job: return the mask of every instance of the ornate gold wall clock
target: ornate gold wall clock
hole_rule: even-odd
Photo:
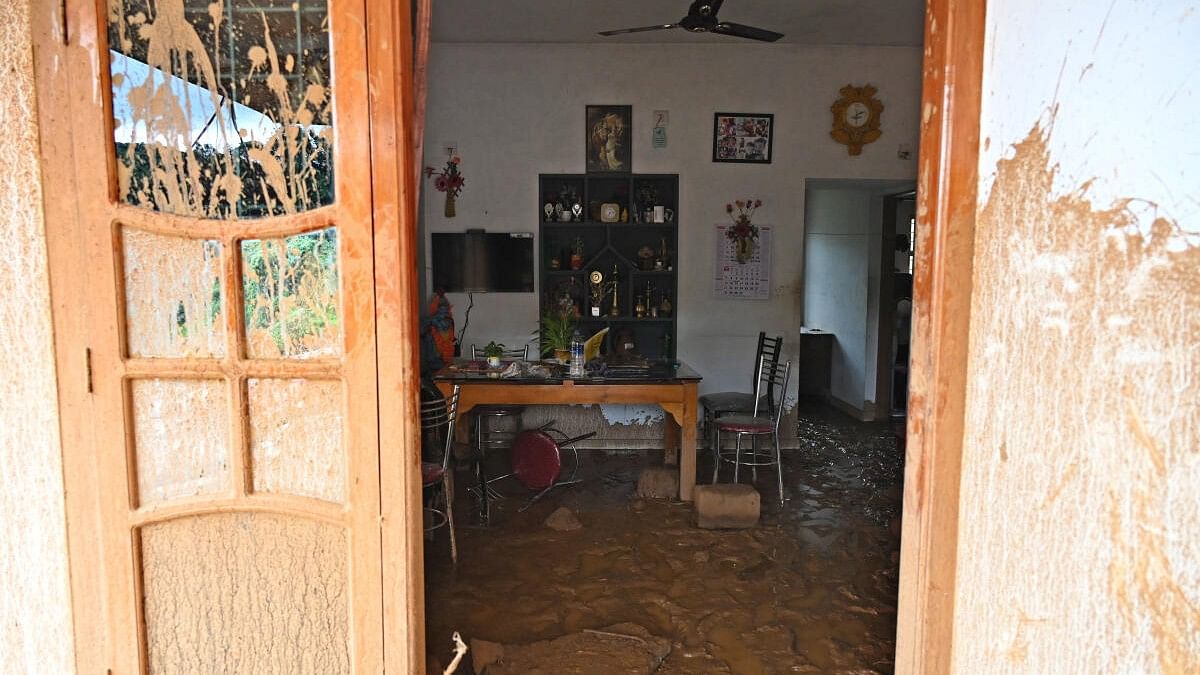
[[[880,119],[884,106],[875,96],[877,89],[869,84],[859,87],[848,85],[839,90],[842,97],[832,104],[833,124],[830,134],[835,141],[847,145],[849,156],[861,155],[863,145],[873,142],[881,136]]]

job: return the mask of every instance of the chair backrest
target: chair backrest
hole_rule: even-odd
[[[421,402],[420,409],[421,427],[423,431],[429,431],[434,438],[440,440],[442,455],[439,461],[444,469],[448,469],[454,435],[454,429],[457,421],[458,403],[460,395],[460,385],[455,385],[449,397],[425,401]]]
[[[503,349],[502,358],[528,360],[528,343],[522,347],[510,349]],[[483,348],[478,347],[472,342],[471,349],[472,359],[479,359],[484,358]]]
[[[754,415],[759,417],[761,413],[766,413],[773,420],[775,431],[779,427],[790,374],[791,360],[787,361],[781,366],[778,361],[768,361],[766,354],[759,358],[756,378]],[[765,400],[767,410],[761,410]]]
[[[759,331],[751,387],[757,390],[760,375],[759,364],[760,359],[764,358],[773,365],[778,363],[782,351],[783,337],[779,336],[772,338],[767,337],[765,331]],[[766,394],[770,406],[774,409],[774,392],[769,390]]]

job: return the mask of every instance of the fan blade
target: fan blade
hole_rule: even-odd
[[[783,34],[763,29],[730,22],[721,22],[711,29],[711,32],[737,37],[767,42],[774,42],[785,36]]]
[[[670,29],[677,27],[678,24],[670,23],[668,24],[661,24],[649,26],[603,31],[598,32],[599,35],[606,36],[611,36],[623,34]]]

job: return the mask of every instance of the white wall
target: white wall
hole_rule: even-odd
[[[834,334],[835,339],[830,374],[830,394],[868,416],[874,413],[878,359],[881,257],[884,253],[883,196],[911,189],[913,184],[903,181],[852,180],[810,180],[806,192],[804,246],[804,327]]]
[[[1191,1],[1082,3],[1071,0],[1008,0],[988,3],[983,96],[981,177],[975,255],[956,574],[953,668],[958,673],[1200,673],[1200,307],[1200,118],[1193,113],[1200,105],[1200,15]]]
[[[7,93],[0,105],[0,129],[5,129],[5,142],[0,145],[0,241],[5,242],[5,261],[0,267],[0,396],[0,663],[4,673],[73,673],[74,666],[57,396],[45,243],[28,0],[0,3],[0,89]]]
[[[804,326],[833,334],[835,338],[830,373],[830,394],[857,408],[862,409],[866,384],[868,267],[868,242],[871,223],[870,195],[861,189],[809,189],[807,193],[806,214],[804,286]]]
[[[631,104],[633,108],[633,171],[679,173],[681,210],[678,356],[704,374],[703,391],[744,388],[758,330],[784,335],[788,352],[795,354],[800,324],[805,178],[914,178],[916,161],[897,159],[898,144],[917,145],[921,52],[916,48],[803,47],[788,45],[534,45],[437,43],[431,49],[425,163],[440,167],[446,160],[439,147],[443,141],[456,141],[467,181],[454,219],[443,218],[440,192],[425,201],[426,231],[455,231],[481,227],[493,231],[536,231],[538,223],[537,174],[584,171],[584,109],[586,104]],[[747,195],[764,200],[755,222],[775,226],[771,299],[767,301],[716,301],[712,295],[713,226],[725,221],[724,204]],[[721,164],[710,161],[714,111],[774,113],[775,119],[774,162],[768,165]],[[841,86],[875,84],[884,105],[882,138],[855,158],[829,138],[832,105]],[[536,294],[478,295],[465,341],[524,341],[536,325]],[[650,145],[651,115],[655,109],[669,109],[668,148],[655,150]],[[452,295],[456,319],[461,324],[466,296]]]

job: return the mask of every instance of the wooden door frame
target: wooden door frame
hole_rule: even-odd
[[[977,192],[986,3],[927,0],[926,17],[917,212],[918,224],[913,299],[911,352],[896,657],[896,673],[950,673],[952,662],[960,480],[965,408]]]
[[[388,673],[425,673],[425,632],[422,503],[419,459],[420,435],[418,408],[420,382],[417,211],[418,198],[413,123],[413,46],[411,0],[366,1],[371,138],[372,188],[375,196],[374,209],[380,440],[381,519],[384,571],[383,604],[385,635],[384,656]]]
[[[369,209],[373,222],[379,453],[380,546],[383,574],[380,607],[383,614],[384,662],[387,671],[398,673],[424,672],[423,553],[417,405],[419,386],[418,308],[415,257],[416,206],[410,126],[412,61],[409,0],[385,2],[364,2],[367,21],[367,66],[372,190],[375,198]],[[85,178],[78,175],[72,107],[98,105],[94,97],[107,95],[104,88],[70,81],[69,63],[86,64],[91,50],[85,32],[96,27],[83,19],[93,16],[104,0],[30,0],[44,212],[48,256],[65,492],[64,497],[76,672],[106,672],[114,654],[103,595],[105,564],[98,473],[95,397],[91,393],[91,368],[88,356],[89,296],[84,270],[87,256],[77,195]]]

